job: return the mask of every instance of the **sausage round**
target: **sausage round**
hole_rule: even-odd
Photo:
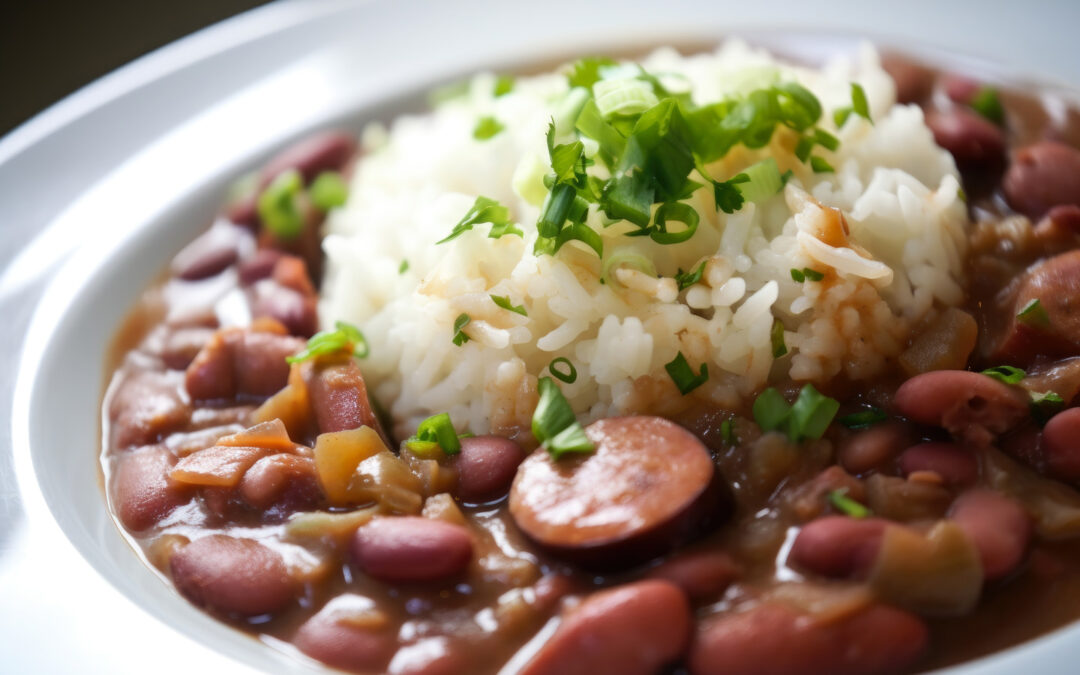
[[[442,580],[460,574],[467,566],[473,555],[472,539],[465,528],[448,522],[420,517],[403,516],[378,518],[356,530],[352,544],[353,557],[359,568],[372,577],[389,582],[425,582]]]
[[[724,514],[726,501],[710,454],[696,437],[677,425],[659,417],[614,417],[592,423],[584,431],[595,446],[594,453],[554,460],[542,447],[521,463],[510,492],[509,510],[517,525],[531,540],[551,553],[587,567],[605,569],[630,566],[654,557],[688,540]]]
[[[652,675],[665,665],[674,661],[683,653],[691,637],[691,618],[689,605],[683,593],[670,582],[648,579],[593,594],[565,617],[557,630],[522,671],[522,675],[593,675],[604,672],[626,675]]]
[[[215,534],[195,540],[173,555],[170,562],[170,570],[177,589],[194,604],[230,614],[252,616],[273,612],[282,608],[292,601],[298,590],[298,585],[290,575],[280,554],[254,540]]]

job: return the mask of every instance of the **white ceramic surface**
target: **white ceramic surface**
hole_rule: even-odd
[[[644,43],[713,41],[725,34],[744,34],[761,42],[793,46],[790,29],[832,32],[838,39],[811,33],[796,46],[807,52],[849,45],[857,34],[924,52],[950,51],[997,63],[996,72],[1080,84],[1080,52],[1072,37],[1080,23],[1080,3],[910,2],[901,3],[843,2],[595,1],[550,1],[528,5],[496,0],[398,2],[279,2],[199,33],[119,70],[44,113],[0,141],[0,317],[0,426],[13,432],[0,447],[0,672],[76,672],[80,673],[310,671],[318,667],[285,656],[212,620],[183,601],[135,556],[104,508],[97,470],[98,407],[105,345],[122,315],[171,254],[203,228],[233,177],[288,139],[325,125],[351,127],[421,104],[419,93],[433,84],[485,67],[502,69],[575,52],[597,52]],[[956,669],[954,673],[1077,672],[1071,653],[1080,650],[1079,625],[997,656]]]

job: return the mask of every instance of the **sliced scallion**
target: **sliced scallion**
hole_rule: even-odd
[[[479,119],[476,124],[473,131],[473,138],[477,140],[486,140],[493,137],[503,130],[505,126],[495,118],[491,116],[484,116]]]
[[[1039,299],[1031,299],[1016,315],[1017,320],[1026,325],[1040,327],[1046,327],[1050,325],[1050,319],[1046,310],[1042,305]]]
[[[433,449],[432,444],[437,445],[447,455],[453,455],[459,453],[461,449],[459,437],[452,423],[448,413],[441,413],[427,418],[418,426],[416,434],[406,441],[406,447],[420,454],[425,454]]]
[[[1005,365],[991,367],[980,372],[982,374],[1009,385],[1017,384],[1026,376],[1026,372],[1019,368]]]
[[[832,506],[845,515],[855,518],[866,518],[873,513],[864,505],[848,496],[846,487],[841,489],[833,490],[828,493],[828,500]]]
[[[342,206],[346,203],[348,196],[348,186],[340,173],[333,171],[327,171],[319,174],[311,184],[308,190],[312,203],[321,210],[325,211]]]
[[[288,170],[275,177],[260,194],[257,201],[257,209],[263,226],[279,239],[286,240],[295,239],[304,229],[304,220],[297,200],[303,189],[303,178],[297,170]]]
[[[839,423],[847,428],[855,430],[864,429],[886,420],[888,416],[885,412],[875,407],[870,408],[846,415],[837,419]]]
[[[531,426],[534,437],[549,453],[556,460],[569,453],[589,453],[595,451],[595,446],[587,437],[582,426],[577,420],[569,403],[562,394],[557,384],[550,377],[541,377],[538,381],[539,400],[533,415]]]
[[[686,395],[703,384],[708,380],[708,369],[706,363],[702,363],[698,374],[694,373],[681,350],[673,360],[665,365],[666,370],[681,394]]]
[[[473,229],[474,225],[491,222],[492,226],[488,236],[493,239],[509,234],[523,236],[523,232],[514,226],[509,216],[508,208],[487,197],[478,196],[473,205],[456,225],[448,236],[435,243],[440,244],[453,240],[465,232]]]
[[[575,382],[577,378],[577,372],[576,368],[570,360],[564,357],[558,357],[550,362],[548,369],[552,376],[567,384],[571,384]]]
[[[357,358],[366,358],[371,351],[364,335],[357,327],[342,321],[337,321],[334,330],[322,331],[317,333],[309,339],[304,350],[295,355],[286,357],[286,361],[291,364],[300,362],[340,352],[349,352]]]
[[[761,202],[778,193],[783,187],[782,177],[775,159],[770,157],[747,168],[743,173],[747,176],[747,180],[738,184],[737,187],[746,201],[755,202]]]
[[[786,355],[788,351],[784,338],[784,325],[779,319],[775,319],[770,334],[773,358],[776,359]]]

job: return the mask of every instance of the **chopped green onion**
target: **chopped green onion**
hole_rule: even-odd
[[[814,140],[816,144],[821,146],[830,151],[836,151],[839,147],[840,144],[838,138],[822,129],[814,129]]]
[[[606,80],[600,80],[594,84],[593,89],[595,104],[603,118],[608,119],[613,117],[638,115],[658,104],[659,102],[649,83],[633,77]]]
[[[490,295],[490,297],[495,304],[501,308],[524,316],[528,316],[525,307],[522,305],[513,305],[509,297],[507,296],[502,296]]]
[[[872,515],[872,512],[864,505],[847,496],[847,488],[840,488],[842,489],[833,490],[828,493],[828,499],[832,506],[845,515],[855,518],[864,518]]]
[[[702,261],[696,268],[689,272],[684,272],[680,267],[674,278],[677,284],[679,292],[701,281],[707,261]]]
[[[432,444],[437,445],[447,455],[453,455],[459,453],[461,449],[459,437],[452,423],[448,413],[442,413],[427,418],[418,426],[416,434],[406,441],[406,447],[420,454],[424,454],[433,449]]]
[[[784,339],[784,325],[779,319],[775,319],[770,335],[772,346],[772,351],[774,359],[784,356],[788,351]]]
[[[499,75],[495,80],[493,91],[494,96],[497,98],[507,94],[513,90],[515,83],[515,78],[510,75]]]
[[[775,388],[766,388],[756,399],[752,407],[752,413],[756,423],[765,432],[777,430],[790,417],[791,406]]]
[[[335,330],[318,332],[308,340],[306,348],[298,354],[286,357],[286,361],[291,364],[340,352],[349,352],[357,358],[365,358],[369,355],[370,349],[365,337],[359,329],[352,325],[338,320],[335,324]]]
[[[454,332],[452,342],[457,346],[461,346],[470,340],[469,336],[462,330],[471,322],[471,318],[467,313],[462,313],[456,318],[453,326]]]
[[[802,283],[806,280],[805,273],[801,270],[795,268],[791,268],[790,273],[792,280],[798,283]]]
[[[1026,372],[1022,369],[1006,365],[997,366],[981,371],[982,374],[1009,385],[1016,384],[1020,382],[1026,376]]]
[[[409,268],[409,263],[407,259],[403,259],[400,264],[398,270],[399,275],[404,274]]]
[[[1040,426],[1044,426],[1054,414],[1064,407],[1065,403],[1064,399],[1058,394],[1052,391],[1048,391],[1044,393],[1036,392],[1031,392],[1031,401],[1030,406],[1032,416]]]
[[[1039,299],[1032,299],[1020,310],[1016,316],[1017,320],[1024,324],[1031,326],[1048,327],[1050,324],[1049,316],[1046,310],[1042,305]]]
[[[836,171],[829,162],[820,156],[812,156],[810,159],[810,164],[814,173],[828,173]]]
[[[303,188],[303,178],[297,170],[291,169],[280,174],[271,181],[258,197],[257,208],[263,226],[279,239],[288,240],[296,238],[304,230],[304,219],[297,200]]]
[[[738,440],[734,431],[734,418],[727,418],[721,422],[719,430],[723,441],[730,445],[737,445]]]
[[[595,445],[589,440],[580,424],[577,420],[569,403],[551,378],[543,377],[538,380],[539,401],[533,415],[531,426],[533,435],[556,461],[568,453],[588,453],[595,451]]]
[[[333,171],[326,171],[319,174],[311,184],[308,190],[312,203],[321,210],[326,211],[344,205],[348,197],[348,187],[340,173]]]
[[[797,442],[810,439],[819,439],[831,423],[839,408],[839,402],[821,394],[810,384],[806,384],[802,388],[794,404],[789,405],[780,393],[774,388],[765,389],[756,399],[752,409],[755,420],[763,431],[783,430],[792,442]]]
[[[664,365],[666,370],[681,394],[686,395],[703,384],[708,380],[708,370],[706,362],[701,365],[699,373],[695,375],[681,351],[680,350],[674,360]]]
[[[802,283],[807,280],[816,282],[824,279],[824,274],[811,268],[804,268],[801,270],[793,268],[790,270],[791,278],[798,283]]]
[[[852,82],[851,87],[852,106],[840,108],[834,111],[834,121],[837,127],[842,127],[848,118],[853,113],[862,117],[872,124],[873,124],[869,111],[868,101],[864,89],[857,83]]]
[[[548,369],[552,376],[567,384],[571,384],[575,382],[577,378],[577,372],[576,368],[570,360],[564,357],[557,357],[548,365]],[[556,366],[565,366],[566,370],[564,371],[557,369]]]
[[[601,280],[608,279],[612,270],[625,266],[634,268],[649,276],[656,277],[656,270],[653,262],[646,257],[631,248],[625,247],[621,247],[613,252],[605,261],[602,270]]]
[[[837,419],[839,423],[847,428],[855,430],[864,429],[886,420],[888,417],[885,412],[875,407],[870,408],[846,415]]]
[[[761,202],[778,193],[783,187],[783,181],[777,164],[774,158],[770,157],[749,167],[741,174],[746,176],[747,180],[737,184],[737,189],[742,193],[744,200],[752,202]]]
[[[1004,124],[1004,110],[996,91],[993,87],[985,86],[979,89],[970,102],[970,107],[983,117],[998,125]]]
[[[491,222],[492,226],[488,238],[497,238],[509,234],[522,236],[523,232],[514,226],[509,216],[509,210],[496,201],[486,197],[478,196],[473,205],[465,215],[454,227],[451,234],[435,244],[441,244],[453,240],[465,232],[473,229],[474,225]]]
[[[650,238],[654,241],[661,244],[672,244],[684,242],[690,239],[695,232],[699,223],[699,214],[687,204],[678,202],[670,202],[662,205],[657,210],[654,217],[654,226],[650,233]],[[686,227],[682,230],[677,232],[668,232],[667,227],[668,220],[685,223]]]
[[[491,138],[503,130],[505,126],[492,116],[484,116],[479,119],[476,124],[473,131],[473,138],[479,140],[486,140]]]
[[[601,70],[617,65],[614,60],[604,57],[587,57],[579,60],[574,63],[568,76],[568,83],[571,88],[578,87],[590,88],[601,79]]]

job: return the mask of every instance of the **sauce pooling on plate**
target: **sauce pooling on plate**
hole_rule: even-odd
[[[767,378],[718,401],[726,375],[678,352],[658,377],[639,378],[634,394],[649,403],[619,416],[576,409],[574,397],[598,375],[581,358],[557,357],[517,399],[489,393],[514,422],[469,433],[441,410],[405,417],[378,395],[387,379],[372,326],[335,322],[318,331],[324,218],[347,202],[350,180],[363,153],[348,133],[319,133],[283,151],[247,180],[210,229],[175,256],[167,277],[147,292],[117,335],[104,407],[104,464],[109,502],[120,524],[185,598],[233,626],[272,638],[330,666],[354,672],[433,673],[518,671],[528,673],[896,673],[931,669],[1001,650],[1077,619],[1080,582],[1080,309],[1080,119],[1074,110],[892,56],[883,59],[900,103],[921,107],[928,132],[959,169],[968,220],[954,253],[967,281],[962,299],[934,302],[871,372],[837,367],[836,376],[798,378],[781,362],[789,348],[812,353],[789,324],[766,322]],[[598,165],[627,155],[617,141],[647,127],[649,110],[678,96],[636,73],[611,76],[612,63],[580,61],[570,75],[605,115],[576,123],[582,146],[548,140],[554,178],[541,185],[542,214],[563,194],[572,205],[596,187],[594,212],[615,207],[603,197],[630,184],[589,182]],[[719,215],[790,207],[824,212],[819,244],[853,252],[870,289],[889,284],[870,252],[858,253],[859,223],[809,188],[814,175],[844,170],[828,166],[832,134],[818,127],[820,148],[771,183],[768,162],[705,187]],[[668,276],[626,256],[603,277],[623,293],[663,293],[666,279],[697,316],[715,318],[732,271],[712,289],[708,263]],[[662,246],[698,246],[711,221],[681,194],[648,203],[643,236]],[[514,237],[515,222],[496,200],[484,197],[448,236]],[[499,327],[463,310],[448,316],[446,342],[461,350],[483,349]],[[585,215],[561,211],[570,234],[563,252],[537,247],[538,260],[564,255],[598,267]],[[817,112],[835,118],[833,129],[872,133],[865,91],[844,108]],[[850,273],[815,262],[790,268],[791,283],[838,287]],[[514,322],[540,314],[529,298],[482,294]],[[485,115],[472,132],[479,143],[499,135],[505,122]],[[796,156],[795,115],[775,133]],[[812,108],[800,89],[789,86],[775,101]],[[701,234],[672,237],[701,217]],[[690,165],[677,178],[717,171]],[[634,171],[669,171],[643,161]],[[561,152],[577,157],[558,171]]]

